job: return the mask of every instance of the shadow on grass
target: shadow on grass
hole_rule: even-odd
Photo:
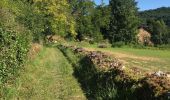
[[[81,85],[82,88],[85,93],[87,98],[90,100],[99,100],[104,99],[108,100],[111,99],[113,100],[115,98],[116,100],[116,94],[117,92],[115,88],[115,85],[113,84],[108,83],[108,82],[110,79],[105,77],[106,75],[105,74],[98,71],[97,70],[94,64],[90,61],[88,57],[84,56],[86,57],[81,58],[78,63],[78,65],[74,66],[74,75],[78,80],[78,81]]]
[[[112,70],[104,72],[105,71],[100,71],[95,68],[97,68],[90,59],[86,56],[84,57],[82,57],[78,62],[78,64],[74,65],[74,75],[78,80],[79,84],[80,83],[83,90],[86,94],[86,97],[90,100],[141,100],[137,98],[135,97],[137,97],[135,93],[132,88],[134,82],[130,80],[131,81],[121,81],[118,79],[117,79],[121,73],[120,71],[116,70]],[[140,99],[142,100],[144,99]]]
[[[107,78],[108,75],[110,75],[110,73],[104,73],[97,71],[97,70],[94,64],[90,60],[87,56],[83,56],[76,58],[78,57],[70,50],[66,50],[68,49],[60,45],[56,47],[60,50],[69,62],[70,63],[72,64],[74,71],[73,76],[77,79],[81,86],[81,87],[85,94],[87,98],[87,99],[92,100],[96,100],[107,99],[107,100],[115,98],[116,100],[116,96],[117,92],[114,84],[110,84],[109,80],[111,80],[111,78]],[[69,52],[71,51],[72,53]],[[73,57],[70,56],[75,56]]]

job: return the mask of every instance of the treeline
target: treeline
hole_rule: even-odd
[[[89,0],[73,0],[71,4],[72,8],[72,13],[75,19],[76,23],[76,32],[77,34],[76,39],[78,39],[80,41],[84,40],[92,42],[101,42],[104,40],[109,40],[109,42],[113,44],[116,42],[121,42],[121,41],[128,44],[129,43],[133,41],[135,41],[135,36],[137,33],[137,29],[139,22],[139,20],[137,14],[136,2],[133,0],[119,0],[121,1],[114,0],[110,0],[110,4],[109,5],[105,5],[103,2],[101,5],[95,5],[95,3],[93,1]]]
[[[168,22],[167,23],[168,17],[167,20],[162,19],[169,14],[166,8],[162,8],[159,12],[164,12],[164,14],[160,13],[160,17],[152,17],[156,13],[149,13],[151,11],[141,12],[139,14],[136,4],[135,0],[110,0],[109,6],[102,3],[101,5],[97,5],[91,0],[16,0],[14,1],[12,0],[13,4],[20,2],[25,4],[22,7],[17,6],[22,14],[17,17],[18,22],[28,29],[32,33],[34,42],[42,42],[46,39],[43,39],[48,35],[59,35],[67,39],[71,40],[84,41],[88,41],[92,43],[97,42],[102,42],[107,39],[113,45],[117,43],[126,44],[137,44],[138,27],[142,25],[146,26],[146,30],[148,30],[151,34],[151,40],[155,45],[168,44],[170,36],[169,37],[170,32],[167,26]]]
[[[146,23],[142,24],[144,25],[144,29],[151,33],[151,40],[154,44],[154,46],[162,45],[165,44],[163,45],[167,44],[170,44],[170,32],[169,28],[165,23],[163,20],[157,20],[151,19],[147,19]]]
[[[27,11],[27,15],[28,19],[21,22],[25,22],[26,23],[22,23],[27,26],[30,30],[34,30],[32,32],[36,41],[41,41],[40,37],[41,38],[43,38],[48,35],[59,35],[67,39],[72,40],[83,41],[87,41],[91,43],[98,42],[102,42],[103,40],[107,40],[111,43],[113,44],[116,42],[122,42],[126,44],[137,41],[136,40],[135,38],[137,33],[139,23],[137,7],[136,6],[136,2],[133,0],[120,0],[122,1],[112,0],[110,1],[110,5],[105,5],[103,2],[101,5],[97,5],[91,0],[56,0],[26,0],[27,3],[31,9],[29,13],[29,11]]]
[[[167,25],[170,27],[170,7],[162,7],[160,8],[149,10],[139,12],[140,16],[144,22],[145,21],[148,19],[161,20],[163,20],[166,24]]]
[[[151,34],[151,42],[153,43],[152,47],[153,46],[165,45],[170,44],[170,31],[168,26],[167,26],[169,22],[169,12],[168,8],[161,8],[156,10],[150,11],[142,12],[138,12],[138,10],[136,6],[137,2],[134,1],[136,0],[110,0],[110,1],[109,5],[105,5],[103,2],[101,5],[95,5],[94,1],[88,0],[73,0],[70,2],[71,8],[71,13],[73,17],[75,20],[75,31],[77,34],[75,39],[76,39],[80,41],[84,40],[92,42],[103,42],[103,40],[109,40],[109,41],[113,46],[116,45],[127,45],[131,44],[134,45],[138,45],[137,40],[138,42],[137,34],[140,32],[138,31],[139,27],[143,27],[146,30]]]
[[[137,14],[136,2],[133,0],[120,0],[122,1],[112,0],[110,1],[110,5],[106,5],[103,3],[100,5],[96,5],[93,1],[89,0],[13,0],[9,1],[1,0],[2,4],[6,4],[10,2],[11,6],[16,5],[13,12],[15,12],[16,17],[15,19],[19,23],[25,27],[32,33],[33,37],[33,41],[38,42],[43,42],[43,39],[48,35],[59,35],[64,37],[65,38],[72,39],[80,41],[85,40],[93,42],[99,42],[105,39],[109,40],[111,44],[112,43],[122,41],[126,43],[131,43],[129,42],[135,41],[135,36],[137,33],[137,29],[139,22],[139,20]],[[7,9],[11,9],[10,7]],[[14,11],[17,10],[16,12]]]

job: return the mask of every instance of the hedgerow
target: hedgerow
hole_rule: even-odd
[[[26,34],[20,34],[13,31],[7,31],[2,28],[0,28],[0,83],[3,84],[8,83],[13,80],[15,75],[17,75],[19,70],[22,66],[24,64],[27,54],[27,53],[29,49],[30,40],[26,37],[29,37],[24,35]]]
[[[17,15],[16,15],[12,9],[13,8],[9,8],[3,7],[5,8],[0,8],[0,98],[5,96],[7,94],[6,92],[10,86],[12,86],[15,82],[16,79],[19,74],[20,69],[22,69],[27,57],[27,53],[29,50],[30,44],[32,40],[32,37],[31,32],[16,20]],[[1,3],[0,5],[1,7]]]

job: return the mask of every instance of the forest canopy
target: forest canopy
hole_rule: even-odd
[[[166,24],[167,25],[170,27],[170,7],[162,7],[160,8],[149,10],[139,12],[140,16],[143,20],[152,19],[161,20],[162,19]]]

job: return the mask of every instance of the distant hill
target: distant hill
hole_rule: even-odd
[[[140,17],[145,21],[147,19],[159,19],[157,20],[162,19],[163,19],[168,26],[170,27],[170,7],[161,7],[161,8],[149,10],[143,11],[139,13]]]

